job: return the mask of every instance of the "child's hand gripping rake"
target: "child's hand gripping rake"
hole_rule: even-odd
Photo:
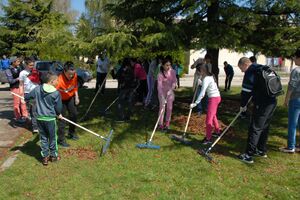
[[[201,155],[205,157],[208,161],[212,162],[213,160],[212,156],[209,155],[209,154],[212,149],[223,136],[227,131],[233,124],[241,114],[244,111],[240,109],[240,111],[239,111],[231,122],[223,131],[220,135],[208,149],[200,149],[199,148],[198,153]],[[252,100],[252,96],[251,96],[248,101],[246,105],[246,108],[247,106],[250,102]]]
[[[110,144],[112,138],[113,130],[111,130],[108,136],[109,137],[104,137],[84,127],[83,127],[80,125],[64,117],[62,117],[60,118],[82,129],[98,137],[99,137],[105,141],[107,142],[102,146],[101,156],[105,154]],[[24,100],[24,97],[21,96],[13,92],[10,93],[18,97],[23,100]]]
[[[187,137],[188,135],[186,134],[190,119],[192,113],[192,109],[194,109],[190,107],[188,116],[184,131],[184,134],[180,136],[181,135],[173,134],[171,137],[171,139],[178,141],[184,144],[189,144],[192,142],[188,140],[187,141]],[[193,103],[196,97],[198,90],[198,85],[195,91],[193,96],[192,103]]]
[[[158,149],[161,147],[157,145],[153,145],[152,142],[153,137],[157,128],[159,122],[164,112],[166,104],[167,104],[167,98],[165,98],[164,104],[161,110],[156,123],[152,132],[150,139],[144,143],[140,144],[137,144],[136,147],[139,148],[143,148]]]

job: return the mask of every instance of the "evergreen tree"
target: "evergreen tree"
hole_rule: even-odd
[[[57,59],[65,56],[68,48],[64,46],[72,39],[71,31],[67,28],[69,24],[64,15],[58,12],[53,9],[53,0],[47,0],[21,1],[19,0],[8,0],[6,4],[3,5],[3,9],[4,15],[0,18],[2,26],[2,30],[0,34],[0,37],[3,42],[3,50],[12,54],[20,54],[29,56],[33,54],[39,55],[41,57]]]
[[[120,21],[124,23],[143,46],[148,47],[152,50],[162,49],[177,50],[183,47],[187,49],[194,48],[205,48],[209,54],[213,56],[213,71],[216,76],[218,75],[218,56],[220,48],[226,48],[241,51],[254,50],[252,51],[271,54],[278,53],[278,49],[291,48],[288,46],[297,44],[299,40],[299,0],[284,1],[276,0],[272,1],[266,0],[255,1],[249,0],[240,1],[228,0],[168,0],[162,1],[156,0],[152,1],[142,0],[121,0],[116,3],[108,5],[108,10]],[[288,37],[287,32],[293,33]]]

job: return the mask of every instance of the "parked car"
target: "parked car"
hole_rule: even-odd
[[[63,65],[61,62],[57,61],[36,61],[35,63],[35,67],[41,74],[42,79],[43,81],[43,76],[49,71],[51,71],[57,74],[59,74],[63,72]],[[78,86],[81,87],[83,86],[85,82],[89,82],[93,77],[92,78],[92,73],[86,70],[79,68],[77,68],[76,71],[78,78]]]

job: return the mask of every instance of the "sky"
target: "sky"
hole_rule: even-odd
[[[84,12],[85,7],[84,4],[85,0],[71,0],[71,5],[73,9],[78,11],[80,13],[79,15]]]

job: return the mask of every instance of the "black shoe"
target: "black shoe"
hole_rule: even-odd
[[[69,134],[68,137],[69,139],[74,140],[79,140],[79,136],[78,136],[75,134]]]
[[[220,136],[220,133],[214,133],[216,132],[212,133],[212,137],[217,138]]]
[[[212,144],[212,141],[211,140],[207,140],[207,138],[205,138],[200,142],[204,145],[208,145]]]
[[[58,142],[58,146],[59,144],[62,148],[66,148],[70,147],[70,145],[64,141],[60,142]]]
[[[243,154],[238,155],[238,159],[239,159],[243,162],[250,164],[254,163],[253,159],[252,158],[252,157],[245,153]]]
[[[254,156],[266,158],[268,157],[266,153],[262,151],[258,150],[254,153]]]

